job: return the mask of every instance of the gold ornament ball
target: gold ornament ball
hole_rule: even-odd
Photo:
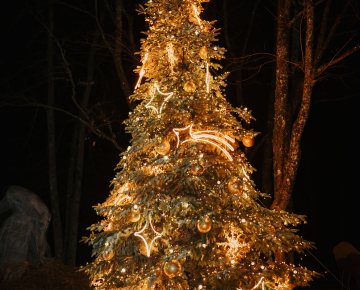
[[[200,220],[198,221],[197,226],[198,230],[202,233],[206,233],[210,231],[212,226],[211,222],[209,218],[204,218],[206,219]]]
[[[170,150],[170,143],[166,140],[164,140],[156,149],[157,153],[161,154],[162,155],[166,155]]]
[[[228,188],[230,192],[234,194],[238,194],[241,193],[241,192],[243,188],[242,184],[241,184],[240,180],[239,180],[235,178],[236,179],[234,179],[228,183]]]
[[[145,241],[141,241],[140,243],[139,250],[142,255],[147,256],[147,248],[144,242]],[[153,250],[153,245],[150,249],[150,255],[152,254]],[[149,247],[149,242],[148,245]]]
[[[166,262],[164,266],[164,271],[167,276],[171,278],[174,277],[179,276],[181,273],[182,267],[180,263],[176,260],[171,260],[167,262]]]
[[[242,141],[243,145],[247,147],[251,147],[253,146],[255,141],[254,142],[254,138],[250,136],[247,136],[243,138]]]
[[[128,215],[127,217],[129,221],[135,223],[133,222],[137,222],[140,218],[141,216],[139,211],[137,210],[132,210]]]
[[[208,48],[205,46],[204,46],[200,49],[199,54],[199,56],[203,59],[207,59],[208,53]]]
[[[187,82],[184,86],[184,90],[187,92],[191,93],[195,92],[196,88],[196,86],[193,82],[189,81],[191,82]]]
[[[190,172],[194,175],[201,175],[204,171],[203,165],[202,167],[200,164],[196,163],[197,164],[193,164],[191,167]]]
[[[109,251],[104,251],[102,255],[102,258],[105,260],[110,260],[115,256],[115,252],[111,250]]]

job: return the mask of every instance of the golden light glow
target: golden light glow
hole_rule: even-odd
[[[264,277],[262,277],[258,283],[251,289],[253,289],[257,288],[260,284],[262,281],[262,290],[264,290],[264,280],[263,282]]]
[[[173,75],[174,73],[174,68],[176,64],[176,58],[174,54],[173,45],[172,43],[168,43],[166,47],[167,53],[168,53],[168,57],[170,64],[170,68],[172,72]]]
[[[181,129],[173,129],[174,133],[177,135],[178,143],[177,141],[177,146],[178,148],[180,144],[182,144],[186,142],[202,142],[209,143],[215,146],[219,149],[227,156],[230,161],[233,161],[233,159],[227,150],[228,149],[234,152],[234,148],[225,140],[229,140],[229,141],[234,143],[235,141],[234,139],[218,131],[211,130],[207,131],[202,131],[192,132],[192,128],[193,124],[190,125]],[[183,140],[185,141],[180,141],[179,132],[182,131],[186,131],[184,130],[189,130],[189,132],[190,138]],[[221,137],[216,136],[216,135],[220,135]]]
[[[144,60],[142,61],[143,65],[139,74],[139,78],[137,83],[135,87],[136,90],[140,85],[142,79],[145,73],[145,64],[148,57],[148,53],[145,53]]]
[[[134,235],[141,238],[145,244],[146,245],[147,253],[147,257],[150,257],[150,250],[155,240],[161,237],[162,235],[155,230],[152,224],[151,220],[151,216],[149,213],[148,218],[144,227],[141,231],[134,233]],[[152,239],[150,245],[148,244],[146,240],[141,234],[142,233],[143,233],[148,226],[150,224],[151,227],[156,236]]]
[[[154,85],[159,93],[163,95],[167,95],[167,96],[163,102],[159,110],[154,106],[150,105],[153,101],[155,97],[155,91],[150,101],[144,106],[147,108],[153,108],[156,112],[158,116],[159,117],[160,117],[163,109],[165,105],[165,104],[168,100],[173,94],[173,92],[169,93],[164,93],[160,91],[157,85],[157,83],[154,84]]]
[[[124,201],[128,201],[129,202],[131,201],[131,197],[123,193],[123,192],[128,190],[129,189],[129,185],[130,184],[126,183],[122,186],[121,186],[119,190],[108,199],[106,203],[117,206],[122,205]]]
[[[200,27],[201,25],[201,19],[199,17],[199,13],[194,4],[191,6],[193,6],[196,19],[198,20]]]
[[[243,233],[242,230],[232,224],[231,224],[228,231],[224,233],[224,237],[226,238],[226,242],[217,243],[217,245],[223,247],[226,254],[229,258],[230,259],[238,260],[243,258],[249,252],[251,248],[249,243],[246,243],[245,239],[241,237]]]

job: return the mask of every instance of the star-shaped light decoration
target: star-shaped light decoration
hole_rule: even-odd
[[[154,85],[157,91],[158,92],[162,95],[167,96],[163,101],[161,105],[159,111],[156,106],[155,106],[157,102],[154,100],[156,92],[155,91],[150,101],[144,106],[147,108],[153,108],[156,112],[159,118],[161,117],[161,114],[164,107],[166,103],[173,94],[173,92],[169,93],[164,93],[160,91],[156,83]],[[154,105],[150,105],[153,103],[154,103]]]
[[[234,149],[227,141],[227,140],[233,143],[235,143],[234,139],[218,131],[213,130],[192,132],[193,123],[185,128],[177,129],[179,128],[173,129],[173,130],[176,135],[178,140],[177,147],[181,144],[188,142],[200,142],[209,143],[215,146],[223,152],[227,156],[230,161],[233,161],[233,159],[227,150],[234,151]],[[180,139],[180,132],[182,132],[182,135]],[[185,140],[179,140],[183,138]]]
[[[145,244],[147,251],[147,257],[150,257],[150,251],[152,246],[156,239],[160,238],[162,235],[155,230],[153,226],[151,220],[151,216],[149,212],[148,218],[144,227],[141,231],[135,233],[134,235],[141,238]],[[151,240],[150,245],[147,242],[144,236],[141,235],[141,233],[143,233],[148,226],[150,223],[151,228],[155,235],[155,237]]]

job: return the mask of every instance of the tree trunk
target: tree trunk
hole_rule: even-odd
[[[80,122],[76,121],[74,128],[71,144],[69,163],[68,180],[66,202],[66,214],[65,233],[64,248],[64,252],[66,256],[66,263],[68,262],[67,257],[69,242],[69,237],[71,222],[71,217],[73,209],[73,201],[75,182],[75,170],[77,157],[77,153],[79,134],[79,128]]]
[[[310,0],[306,3],[306,29],[305,48],[304,71],[305,72],[303,90],[300,110],[292,127],[288,153],[283,151],[286,140],[278,138],[277,142],[282,141],[282,144],[274,144],[274,157],[276,152],[278,157],[277,164],[277,170],[275,174],[275,198],[271,208],[278,210],[286,210],[287,207],[290,200],[301,156],[300,143],[302,134],[309,115],[311,97],[313,85],[314,72],[313,65],[313,45],[314,23],[314,3]],[[276,104],[277,100],[275,100],[275,123],[276,121]],[[274,127],[274,138],[276,130]],[[282,166],[279,166],[279,159],[280,161]],[[280,174],[282,178],[278,178]]]
[[[277,37],[276,83],[274,109],[274,118],[273,141],[273,161],[274,183],[274,197],[276,198],[279,194],[283,176],[283,168],[285,151],[285,126],[287,105],[288,89],[288,71],[289,49],[289,28],[287,24],[289,21],[290,14],[291,0],[278,0],[278,16]]]
[[[68,230],[66,234],[68,242],[66,257],[66,261],[68,265],[75,265],[76,259],[76,254],[78,239],[78,235],[79,213],[81,196],[84,155],[86,125],[83,123],[78,123],[78,130],[73,133],[78,135],[77,143],[75,176],[74,185],[74,189],[72,198],[71,209],[67,223],[69,223]],[[83,108],[87,108],[93,83],[94,65],[94,61],[96,49],[96,45],[100,34],[96,33],[93,39],[89,55],[87,73],[87,79],[82,104]],[[81,118],[85,117],[82,112],[80,112]]]
[[[47,55],[48,77],[48,93],[47,104],[48,106],[46,110],[47,115],[48,135],[48,151],[49,173],[50,194],[52,218],[54,233],[55,255],[57,258],[63,260],[64,253],[63,252],[63,240],[62,227],[58,194],[56,164],[56,149],[55,132],[54,107],[54,67],[53,60],[54,56],[53,35],[52,35],[54,24],[54,0],[50,0],[48,13],[49,21]]]
[[[122,15],[123,11],[123,0],[116,0],[116,24],[115,39],[115,43],[112,54],[113,54],[114,61],[120,82],[120,84],[126,99],[126,101],[130,109],[134,109],[134,104],[130,102],[129,98],[132,93],[132,89],[131,89],[127,79],[122,60],[122,51],[123,41],[122,37],[123,25]]]

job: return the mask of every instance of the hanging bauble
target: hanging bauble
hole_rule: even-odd
[[[178,276],[181,274],[182,268],[181,263],[176,260],[169,260],[171,261],[166,262],[164,266],[164,271],[167,276],[171,278]]]
[[[204,46],[200,49],[199,54],[199,56],[203,59],[207,59],[208,53],[208,48],[205,46]]]
[[[101,278],[96,277],[93,281],[92,284],[92,285],[96,287],[102,285],[104,283],[105,279],[101,277]]]
[[[155,150],[156,150],[156,152],[162,155],[166,155],[170,150],[170,143],[166,140],[165,140],[157,146]]]
[[[190,171],[193,175],[201,175],[204,171],[204,167],[198,163],[196,163],[192,165]]]
[[[127,216],[127,217],[130,222],[136,222],[140,219],[141,215],[139,210],[137,209],[132,209]]]
[[[198,221],[197,226],[198,230],[202,233],[206,233],[210,231],[212,226],[211,221],[208,217],[205,218]]]
[[[228,188],[230,192],[234,194],[238,194],[242,192],[243,186],[240,180],[236,178],[235,178],[228,183]]]
[[[103,251],[102,255],[102,259],[106,260],[110,260],[115,256],[115,252],[111,249],[108,250],[104,251]]]
[[[139,247],[139,251],[142,255],[147,256],[148,256],[147,252],[147,248],[145,242],[143,241],[141,241]],[[154,249],[153,245],[150,249],[150,255],[151,255]],[[149,247],[149,242],[148,245]]]
[[[186,83],[185,82],[184,89],[185,91],[191,93],[195,92],[196,88],[196,85],[192,82],[191,81]]]
[[[253,146],[255,141],[254,142],[254,138],[250,136],[247,136],[242,139],[243,145],[247,147],[251,147]]]

